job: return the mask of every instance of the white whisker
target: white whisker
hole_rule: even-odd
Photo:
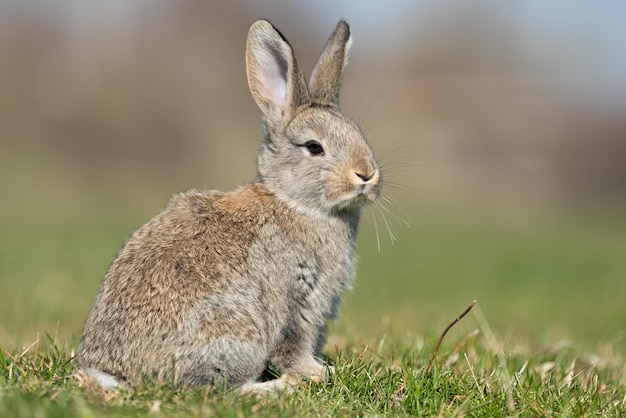
[[[414,195],[417,195],[421,193],[427,193],[425,190],[408,187],[393,183],[386,182],[385,185],[386,187],[390,187],[394,189],[400,190]]]
[[[391,156],[395,153],[399,151],[403,151],[415,147],[422,146],[426,144],[409,142],[411,139],[406,139],[404,140],[400,140],[388,146],[378,158],[378,161],[382,163],[387,158]]]
[[[392,245],[396,242],[396,237],[394,231],[392,227],[387,219],[385,212],[383,209],[384,207],[380,201],[376,201],[375,203],[377,208],[379,209],[379,212],[387,229],[390,239]]]
[[[414,172],[417,168],[426,167],[422,165],[412,164],[395,164],[393,165],[385,166],[381,166],[383,173],[387,176],[391,174],[402,174],[410,172]]]
[[[376,219],[375,213],[372,210],[372,217],[374,225],[376,239],[377,245],[377,249],[379,253],[381,251],[380,238],[377,220]]]
[[[361,113],[358,117],[356,122],[360,125],[367,116],[369,112],[375,103],[381,98],[383,94],[380,90],[376,95],[370,102],[370,103],[366,105]]]
[[[399,224],[403,224],[408,227],[410,227],[410,223],[408,222],[407,218],[403,216],[399,216],[381,202],[381,208],[384,212],[393,217],[394,220]],[[386,201],[388,204],[393,206],[391,202],[387,200]],[[386,197],[382,197],[383,201],[385,201]]]
[[[398,223],[401,223],[410,228],[411,227],[410,222],[410,217],[397,206],[395,199],[390,196],[386,194],[380,194],[380,198],[386,202],[392,207],[396,210],[400,212],[400,216],[390,210],[389,211],[390,215],[394,217]]]

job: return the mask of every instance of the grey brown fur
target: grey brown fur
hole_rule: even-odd
[[[266,390],[265,383],[254,383],[269,362],[283,372],[282,382],[292,382],[304,376],[314,379],[323,379],[325,368],[319,358],[325,339],[326,321],[336,316],[342,292],[349,287],[355,272],[355,247],[360,208],[376,199],[383,184],[380,170],[359,128],[339,112],[338,101],[340,85],[350,43],[349,25],[339,22],[316,65],[308,87],[289,44],[269,22],[260,19],[251,26],[247,40],[246,61],[250,91],[264,115],[265,133],[258,159],[257,179],[229,193],[193,190],[174,196],[165,210],[145,224],[131,236],[107,271],[85,324],[78,355],[79,366],[96,378],[104,376],[134,386],[144,378],[190,386],[211,385]]]

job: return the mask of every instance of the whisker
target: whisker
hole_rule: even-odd
[[[398,184],[386,182],[384,186],[388,187],[402,191],[413,195],[417,195],[427,193],[429,192],[427,190],[415,188],[404,186]]]
[[[379,212],[383,220],[389,234],[390,240],[392,245],[394,245],[396,240],[396,236],[392,227],[388,221],[386,216],[385,213],[382,208],[385,207],[378,201],[375,202],[376,206],[379,210]]]
[[[418,168],[422,168],[427,166],[420,164],[414,164],[402,163],[398,162],[388,165],[381,165],[381,169],[384,174],[387,174],[397,172],[405,172],[410,170],[414,170]]]
[[[379,253],[381,250],[380,239],[378,225],[375,214],[372,210],[372,217],[374,225],[376,239],[377,245],[377,249]]]
[[[413,164],[416,160],[416,158],[411,156],[403,155],[405,156],[395,156],[395,158],[391,159],[384,158],[384,159],[379,158],[378,160],[379,164],[383,166],[394,163],[402,163]],[[389,157],[389,155],[386,156]]]
[[[376,94],[376,96],[370,102],[370,103],[365,106],[363,110],[360,114],[357,119],[357,122],[360,126],[362,122],[367,116],[367,115],[375,103],[382,97],[383,93],[383,92],[379,90]]]
[[[420,143],[410,142],[413,140],[409,139],[400,140],[388,145],[381,155],[379,156],[378,161],[380,162],[384,160],[395,152],[402,151],[406,150],[407,148],[411,148],[419,146],[424,146],[428,144],[424,143]]]
[[[411,228],[410,221],[410,217],[395,205],[395,200],[389,196],[381,194],[380,198],[394,208],[400,212],[399,216],[390,209],[383,205],[384,209],[399,223],[403,224],[408,227]]]
[[[378,161],[382,164],[386,163],[388,162],[388,158],[393,157],[395,157],[395,159],[389,161],[404,160],[411,160],[415,159],[415,157],[409,154],[408,156],[407,154],[401,155],[396,155],[388,153],[378,158]]]
[[[406,224],[406,220],[400,218],[388,207],[383,203],[384,199],[380,203],[380,209],[387,215],[391,216],[393,220],[395,220],[398,224],[402,223]],[[394,231],[394,236],[395,234],[395,229]]]
[[[381,122],[377,123],[374,123],[365,127],[366,126],[362,126],[360,122],[359,125],[360,127],[361,125],[361,130],[365,133],[367,134],[370,131],[383,125],[384,123],[385,122]]]
[[[385,200],[385,202],[386,202],[395,207],[401,212],[403,211],[401,209],[396,206],[397,202],[397,200],[392,196],[386,193],[382,193],[381,196],[381,198]],[[406,218],[408,219],[411,218],[407,216]]]
[[[399,153],[397,152],[416,145],[418,144],[407,143],[399,146],[393,146],[384,151],[378,159],[379,164],[383,172],[384,173],[389,174],[387,173],[407,172],[413,169],[416,169],[429,166],[428,165],[417,161],[417,157],[418,156],[404,153]]]

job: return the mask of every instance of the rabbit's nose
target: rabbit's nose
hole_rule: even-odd
[[[358,162],[351,167],[355,182],[362,184],[369,184],[376,183],[378,180],[380,175],[376,166],[372,162],[365,158],[356,161]]]
[[[373,178],[376,173],[375,171],[370,173],[366,173],[355,171],[354,174],[365,182],[367,182]]]
[[[379,174],[378,170],[374,169],[373,169],[369,171],[360,171],[354,170],[353,172],[356,177],[361,180],[363,184],[370,184],[377,183],[379,178]]]

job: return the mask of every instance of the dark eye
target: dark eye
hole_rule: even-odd
[[[304,145],[307,149],[311,155],[322,155],[324,154],[324,150],[321,144],[318,142],[314,140],[308,140]]]

